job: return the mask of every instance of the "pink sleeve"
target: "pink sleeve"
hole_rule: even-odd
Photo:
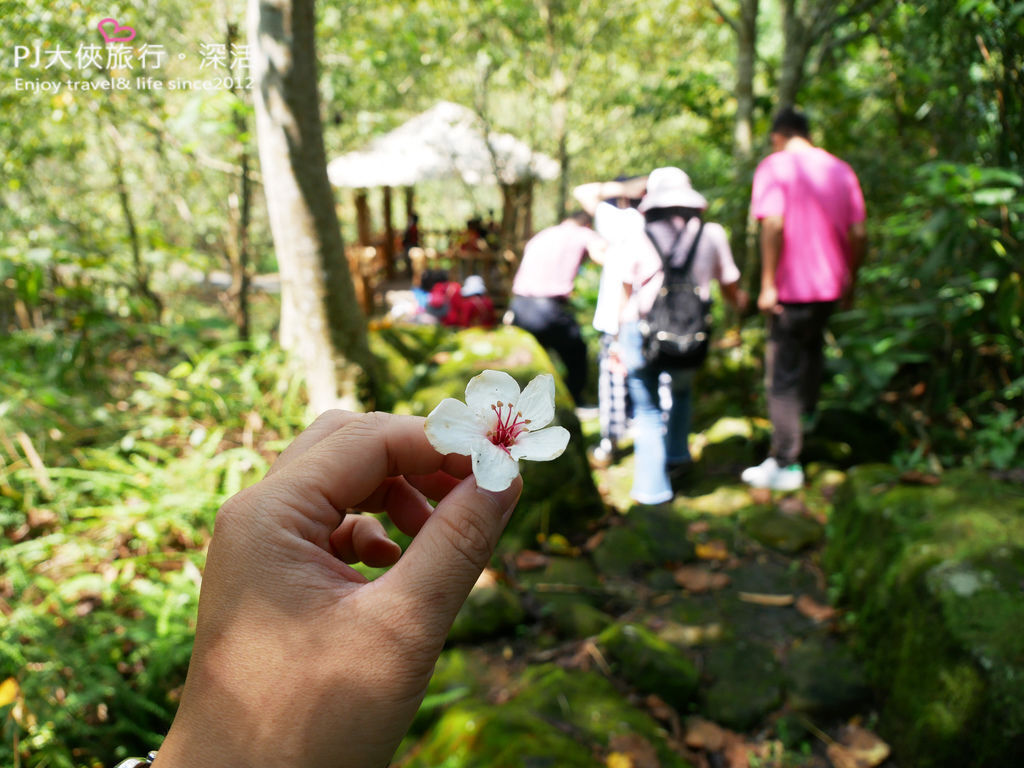
[[[716,258],[715,259],[713,277],[722,285],[728,285],[736,282],[740,279],[741,275],[733,257],[727,234],[721,225],[706,225],[714,228],[709,232],[712,236],[711,240],[715,247]]]
[[[849,189],[850,223],[853,224],[864,221],[866,217],[866,209],[862,191],[857,177],[852,168],[849,168],[849,179],[848,183]]]
[[[759,164],[754,176],[752,192],[751,213],[755,218],[760,219],[772,216],[783,216],[785,209],[785,190],[770,166],[771,155]]]

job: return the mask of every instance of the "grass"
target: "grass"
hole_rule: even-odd
[[[0,338],[0,528],[5,539],[0,558],[0,764],[30,768],[109,765],[130,754],[143,753],[159,741],[173,714],[189,659],[202,567],[215,513],[224,499],[263,475],[276,453],[306,424],[305,400],[300,378],[266,333],[247,343],[234,342],[232,329],[217,321],[183,321],[173,327],[154,327],[117,320],[95,324],[86,335],[47,330],[19,332]]]

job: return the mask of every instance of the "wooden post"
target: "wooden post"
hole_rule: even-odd
[[[407,226],[415,213],[414,186],[408,186],[404,188],[404,202],[406,221]]]
[[[359,244],[363,246],[367,246],[371,245],[371,233],[370,212],[367,193],[367,189],[358,189],[354,191],[354,205],[356,210],[357,232]]]
[[[386,278],[390,281],[394,280],[396,275],[395,260],[395,233],[393,225],[392,194],[392,188],[386,185],[382,190],[382,208],[384,227],[384,239],[383,250]]]
[[[523,224],[522,241],[524,242],[533,236],[533,200],[534,184],[533,179],[528,179],[523,182],[522,198],[523,212]]]

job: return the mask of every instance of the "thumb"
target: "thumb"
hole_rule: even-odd
[[[498,493],[478,488],[474,477],[470,475],[457,485],[437,506],[397,564],[383,578],[391,582],[390,586],[413,607],[429,606],[432,615],[423,618],[439,633],[446,634],[456,615],[489,559],[522,491],[522,478],[517,476],[509,488]]]

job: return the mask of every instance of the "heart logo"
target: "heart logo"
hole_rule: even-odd
[[[136,32],[133,27],[119,25],[116,19],[110,18],[105,18],[98,23],[97,27],[106,43],[117,42],[128,42],[135,38]],[[108,25],[113,25],[113,29],[108,32],[104,27]]]

